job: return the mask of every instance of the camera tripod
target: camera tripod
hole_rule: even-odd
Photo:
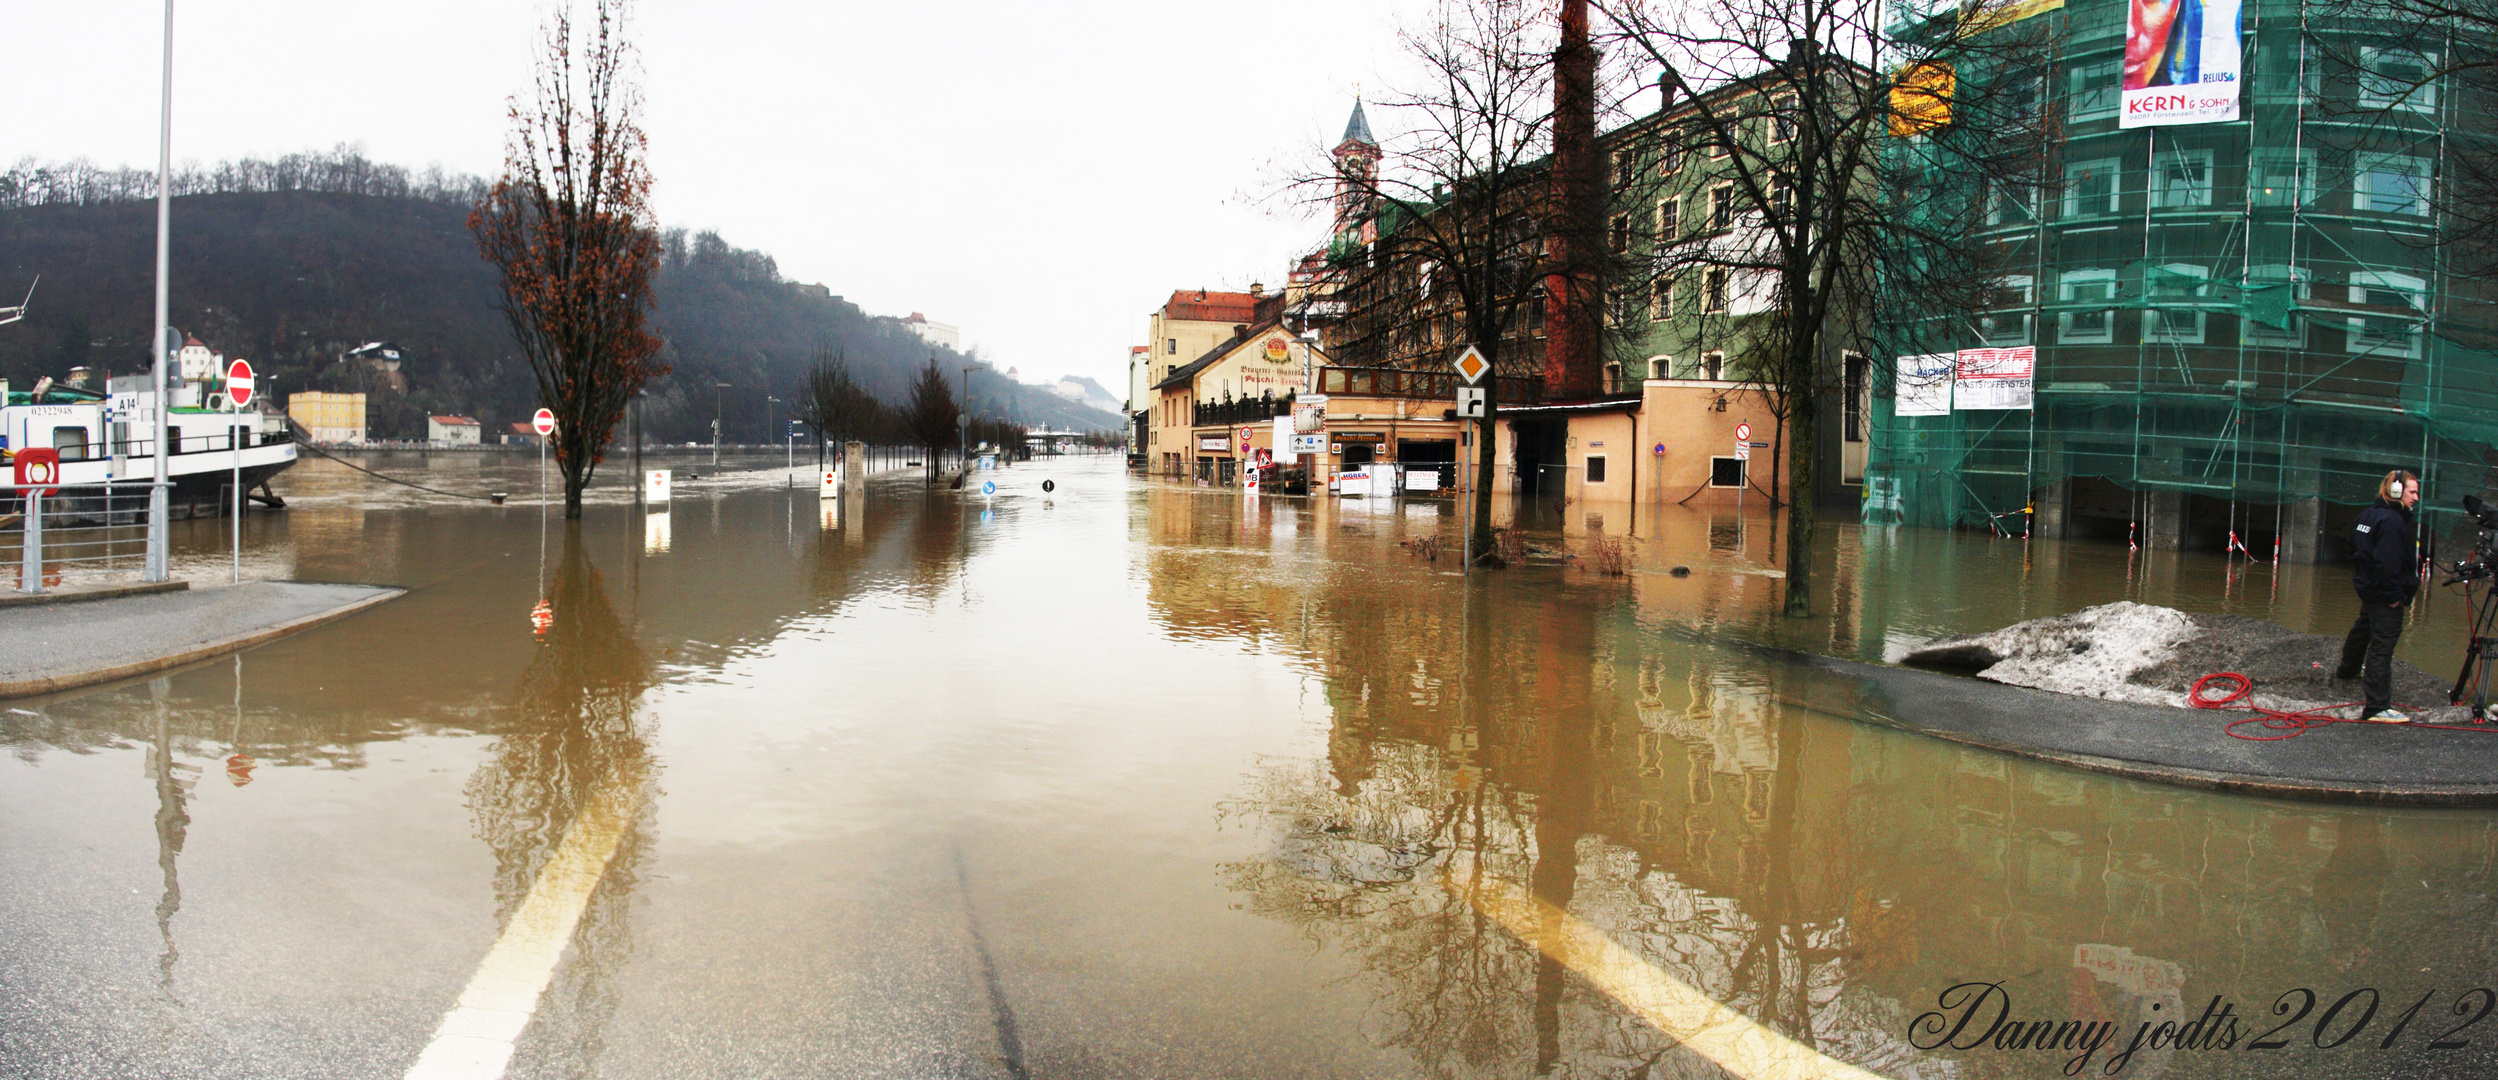
[[[2498,667],[2498,637],[2492,634],[2493,620],[2498,618],[2498,582],[2493,582],[2473,603],[2472,629],[2464,660],[2449,698],[2450,704],[2464,704],[2467,683],[2473,688],[2471,702],[2475,722],[2491,715],[2492,670]],[[2471,578],[2457,578],[2466,585],[2467,598],[2471,597]]]

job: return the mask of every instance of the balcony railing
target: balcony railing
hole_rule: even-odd
[[[1194,424],[1199,426],[1226,425],[1254,422],[1291,414],[1295,395],[1290,392],[1279,399],[1267,391],[1258,397],[1233,399],[1228,396],[1220,401],[1198,402],[1194,407]]]
[[[1329,395],[1387,397],[1454,401],[1459,378],[1454,372],[1395,368],[1324,367],[1318,370],[1318,393]],[[1542,400],[1541,378],[1532,376],[1499,376],[1498,401],[1509,404],[1531,404]]]

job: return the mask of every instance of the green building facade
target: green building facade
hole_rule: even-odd
[[[1990,192],[1983,220],[2012,256],[1989,311],[1876,314],[1902,351],[2029,345],[2037,350],[2034,408],[1900,417],[1890,384],[1875,388],[1865,520],[2099,539],[2222,551],[2233,534],[2254,556],[2306,560],[2338,554],[2338,537],[2388,469],[2409,468],[2424,476],[2432,528],[2453,527],[2461,495],[2491,488],[2498,444],[2498,343],[2488,289],[2453,270],[2454,253],[2441,245],[2440,184],[2456,154],[2487,150],[2488,112],[2430,74],[2457,44],[2300,0],[2248,0],[2238,121],[2125,129],[2117,121],[2128,4],[2121,0],[2074,0],[2023,21],[2053,42],[2044,95],[2059,127],[2045,188]]]

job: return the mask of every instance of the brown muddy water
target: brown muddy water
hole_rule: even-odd
[[[1003,469],[993,498],[930,491],[895,473],[836,515],[766,464],[682,485],[669,512],[646,515],[610,486],[580,523],[409,491],[313,460],[280,478],[292,509],[246,521],[245,576],[404,584],[407,596],[343,622],[161,678],[6,705],[0,732],[0,1077],[1827,1076],[2465,1076],[2498,1070],[2490,815],[2271,802],[2088,775],[1855,722],[1830,690],[1759,643],[1879,660],[1923,640],[2126,597],[2338,631],[2353,610],[2341,572],[1931,532],[1832,528],[1819,549],[1820,615],[1782,621],[1770,516],[1531,507],[1526,565],[1469,578],[1414,552],[1417,537],[1457,546],[1449,503],[1269,498],[1129,478],[1112,459],[1073,457]],[[534,461],[487,454],[359,458],[447,490],[534,490]],[[2422,606],[2405,658],[2451,671],[2462,614],[2443,597]],[[221,522],[177,536],[177,570],[210,586],[228,571]],[[1593,544],[1620,537],[1632,572],[1592,573]]]

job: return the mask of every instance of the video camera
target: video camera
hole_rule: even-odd
[[[2444,584],[2448,585],[2490,577],[2493,573],[2492,556],[2498,549],[2498,505],[2469,494],[2462,497],[2462,506],[2475,519],[2479,529],[2470,559],[2454,562],[2450,569],[2455,576]]]

